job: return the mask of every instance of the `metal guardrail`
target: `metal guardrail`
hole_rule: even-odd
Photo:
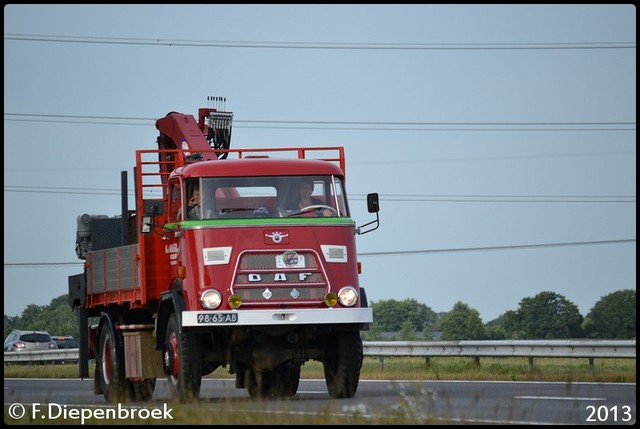
[[[428,365],[431,357],[473,357],[477,366],[481,357],[527,357],[529,361],[529,367],[533,368],[533,359],[545,357],[570,358],[588,358],[590,367],[594,370],[594,358],[636,358],[636,340],[498,340],[480,341],[462,340],[457,341],[371,341],[363,343],[365,356],[379,357],[381,365],[384,368],[384,357],[397,356],[409,356],[424,357]]]
[[[528,357],[531,364],[534,357],[587,358],[592,366],[594,358],[636,358],[636,340],[504,340],[470,341],[363,341],[364,355],[383,358],[409,356],[430,358],[435,357],[474,357],[478,359],[482,357]],[[79,357],[79,349],[61,349],[57,350],[10,352],[4,352],[4,362],[36,362],[77,361]]]
[[[612,358],[636,358],[636,340],[500,340],[478,341],[463,340],[461,341],[369,341],[363,343],[365,356],[420,356],[425,357],[448,356],[496,357],[561,357]]]
[[[78,347],[73,349],[60,349],[54,350],[32,351],[4,352],[4,361],[6,365],[9,362],[29,363],[66,362],[77,362],[79,359],[79,351]]]

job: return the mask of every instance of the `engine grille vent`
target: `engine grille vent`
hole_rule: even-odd
[[[286,256],[281,252],[249,252],[241,255],[233,286],[233,292],[241,297],[244,305],[248,304],[299,303],[315,303],[322,302],[328,289],[326,278],[321,270],[315,253],[307,251],[295,253],[293,261],[287,260],[290,264],[285,263]]]

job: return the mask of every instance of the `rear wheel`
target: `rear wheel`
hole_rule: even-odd
[[[355,395],[358,386],[363,357],[363,347],[360,333],[356,331],[346,331],[342,332],[338,332],[334,346],[327,351],[327,355],[323,362],[325,379],[329,394],[333,398],[351,398]]]
[[[197,335],[180,331],[176,316],[174,314],[170,316],[167,326],[163,356],[163,363],[169,386],[172,396],[180,402],[188,402],[198,399],[200,390],[203,369],[202,350]]]
[[[106,401],[112,403],[127,401],[127,389],[124,370],[123,350],[119,345],[114,329],[113,331],[108,324],[103,326],[100,332],[99,343],[99,352],[96,364],[96,380],[100,387]]]

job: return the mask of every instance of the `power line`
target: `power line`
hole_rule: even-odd
[[[636,121],[620,121],[598,122],[593,121],[575,122],[423,122],[355,121],[310,121],[288,120],[234,120],[236,128],[259,129],[331,130],[382,131],[498,131],[504,132],[575,131],[635,131]],[[38,114],[5,112],[4,121],[23,122],[85,124],[94,125],[120,125],[151,126],[155,124],[156,119],[152,118],[134,117]],[[138,121],[136,122],[121,122],[123,121]]]
[[[606,240],[575,242],[563,242],[536,244],[497,246],[472,247],[462,248],[434,249],[401,251],[373,252],[366,252],[358,253],[358,257],[377,256],[400,256],[439,253],[448,253],[478,251],[513,250],[539,248],[592,245],[601,245],[631,243],[636,242],[636,239],[621,239],[617,240]],[[44,267],[60,267],[81,265],[84,262],[29,262],[19,263],[4,263],[4,267],[21,267],[25,268]]]
[[[276,120],[240,120],[234,119],[234,123],[291,124],[328,125],[382,125],[405,126],[518,126],[597,126],[604,125],[608,126],[619,125],[636,125],[636,121],[611,121],[597,122],[593,121],[571,122],[465,122],[450,121],[444,122],[416,121],[391,122],[387,121],[340,121]],[[91,115],[68,115],[52,114],[18,113],[4,112],[4,116],[12,116],[38,118],[92,119],[107,120],[124,120],[147,121],[154,123],[158,118],[144,117],[101,116]]]
[[[508,203],[531,202],[576,203],[580,202],[597,203],[620,203],[635,202],[636,198],[634,195],[487,195],[453,194],[425,194],[421,195],[401,194],[380,194],[381,201],[405,202],[479,202],[486,203],[503,202]],[[120,190],[113,188],[79,188],[32,186],[14,186],[8,185],[4,187],[4,192],[21,193],[52,193],[90,195],[103,195],[120,196]],[[367,197],[359,194],[351,194],[351,200],[361,200]],[[129,190],[127,195],[131,196],[135,195],[134,190]],[[159,193],[159,190],[150,190]]]
[[[126,38],[39,35],[20,34],[4,34],[4,40],[35,42],[123,45],[185,47],[226,48],[289,49],[332,50],[384,50],[388,51],[405,50],[574,50],[635,49],[635,42],[586,42],[582,43],[568,42],[540,43],[395,43],[305,42],[274,42],[198,40]]]
[[[464,252],[475,251],[513,250],[520,249],[543,248],[549,247],[570,246],[597,245],[631,243],[635,243],[637,239],[621,239],[619,240],[603,240],[595,241],[573,242],[564,242],[520,245],[498,246],[470,247],[466,248],[433,249],[427,250],[396,251],[384,252],[368,252],[358,253],[358,256],[399,256],[438,253]]]

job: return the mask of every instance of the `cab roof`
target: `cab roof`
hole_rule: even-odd
[[[180,176],[184,178],[207,177],[267,176],[302,175],[343,175],[342,171],[338,165],[332,162],[315,159],[287,159],[265,158],[244,158],[240,159],[228,159],[200,161],[176,169],[169,177]]]

